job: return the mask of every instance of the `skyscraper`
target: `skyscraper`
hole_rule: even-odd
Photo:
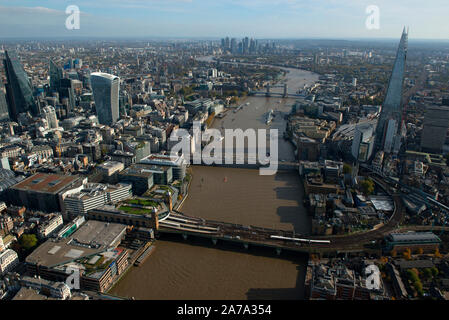
[[[111,126],[118,120],[119,116],[119,77],[107,73],[95,72],[90,75],[91,84],[95,102],[97,116],[99,121],[99,123]]]
[[[63,73],[61,68],[59,67],[50,59],[49,62],[50,85],[50,89],[55,92],[59,92],[60,87],[61,83],[61,79],[63,78]]]
[[[32,85],[15,52],[13,51],[5,51],[5,55],[4,64],[7,80],[6,88],[7,92],[7,98],[10,116],[13,120],[17,121],[18,114],[29,112],[34,115],[39,114],[39,108],[34,99],[33,94]]]
[[[443,146],[445,142],[449,125],[449,106],[440,106],[434,105],[428,107],[425,114],[422,133],[421,138],[421,150],[425,152],[437,153],[441,153],[443,150]]]
[[[397,132],[402,129],[402,96],[404,75],[406,62],[408,39],[408,33],[405,28],[404,28],[398,48],[386,95],[376,129],[376,149],[385,151],[386,152],[398,152],[400,145],[400,136]],[[386,145],[388,149],[384,149]]]

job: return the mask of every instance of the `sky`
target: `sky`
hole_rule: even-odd
[[[257,38],[314,38],[337,39],[370,38],[392,38],[399,39],[404,25],[410,28],[409,39],[449,39],[449,0],[258,0],[61,0],[0,0],[0,38],[21,37],[32,38],[55,37],[104,37],[155,38],[221,38],[226,36],[239,38],[246,36]],[[80,28],[73,30],[66,29],[66,8],[70,5],[76,5],[80,10]],[[366,20],[370,14],[366,12],[367,7],[375,4],[379,9],[379,29],[370,29],[366,28]]]

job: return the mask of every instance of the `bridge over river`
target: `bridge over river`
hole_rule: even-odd
[[[392,187],[386,182],[375,177],[372,177],[375,183],[393,197],[395,207],[391,217],[383,224],[374,229],[347,235],[313,236],[309,236],[298,234],[293,231],[279,230],[253,226],[247,226],[239,224],[216,221],[186,215],[178,211],[172,211],[159,221],[158,233],[179,234],[186,240],[190,236],[211,239],[215,246],[218,241],[225,241],[240,244],[246,248],[250,246],[258,246],[270,248],[274,248],[279,255],[283,249],[285,250],[309,253],[324,251],[336,251],[340,252],[351,251],[362,251],[365,245],[375,240],[381,239],[387,234],[398,228],[403,219],[405,210],[401,200],[400,194],[394,193]]]

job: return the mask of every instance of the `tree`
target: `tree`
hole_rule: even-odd
[[[369,195],[373,193],[374,189],[374,183],[370,178],[366,178],[368,179],[364,179],[360,184],[360,188],[361,186],[362,191],[365,195]]]
[[[429,268],[424,268],[423,272],[426,279],[431,279],[433,275],[431,269]]]
[[[420,246],[420,248],[418,248],[417,253],[419,254],[423,254],[423,250]]]
[[[436,248],[434,255],[436,258],[441,258],[442,256],[439,251],[439,248]]]
[[[433,277],[436,277],[439,273],[439,271],[436,267],[432,267],[430,270],[432,274]]]
[[[413,286],[420,296],[424,295],[423,294],[423,286],[421,282],[422,281],[417,280],[419,281],[414,282]]]
[[[35,234],[24,234],[20,239],[20,244],[24,249],[28,250],[36,246],[38,241]]]
[[[345,163],[343,166],[343,173],[346,174],[351,174],[352,172],[352,167],[348,164]]]

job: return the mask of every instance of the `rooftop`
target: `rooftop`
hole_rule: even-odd
[[[81,184],[81,177],[74,175],[63,175],[42,173],[38,173],[18,183],[10,188],[17,190],[26,191],[31,190],[36,192],[49,193],[55,194],[60,192],[69,186],[79,182]]]
[[[55,240],[55,239],[48,240],[35,249],[25,260],[28,263],[37,264],[48,267],[52,267],[70,262],[76,259],[89,256],[100,253],[116,245],[116,240],[126,231],[126,226],[121,224],[113,223],[109,223],[93,220],[88,220],[75,232],[69,238]]]

